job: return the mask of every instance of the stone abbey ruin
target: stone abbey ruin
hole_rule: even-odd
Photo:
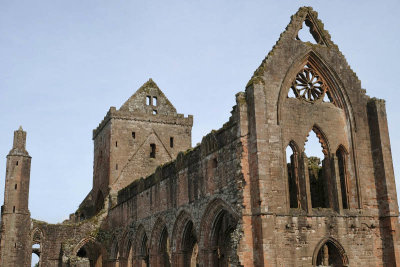
[[[304,6],[293,16],[288,26],[248,83],[244,92],[239,92],[229,120],[219,129],[204,136],[200,144],[191,149],[192,116],[180,115],[155,83],[150,79],[118,109],[111,107],[102,121],[93,132],[94,152],[93,187],[74,214],[61,224],[50,224],[30,218],[28,203],[31,158],[25,148],[26,134],[21,128],[14,133],[14,143],[7,157],[5,197],[1,212],[0,267],[30,266],[33,252],[40,257],[39,267],[160,266],[394,266],[400,265],[398,210],[395,182],[384,100],[368,97],[358,79],[312,9]],[[306,156],[304,148],[311,132],[315,133],[324,156],[320,159]],[[316,44],[302,41],[297,35],[303,24],[310,30]]]

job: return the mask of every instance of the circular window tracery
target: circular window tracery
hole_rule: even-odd
[[[314,102],[319,99],[323,98],[326,92],[326,86],[324,82],[315,70],[310,67],[309,65],[305,65],[303,69],[297,74],[293,82],[291,87],[296,97],[304,100],[308,102]]]

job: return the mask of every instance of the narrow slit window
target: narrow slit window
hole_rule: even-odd
[[[15,213],[15,206],[13,206],[13,213]]]
[[[146,105],[150,105],[151,103],[151,96],[147,96],[146,99]]]
[[[152,100],[153,100],[152,103],[153,106],[157,106],[157,97],[153,97]]]
[[[17,190],[17,184],[15,184],[15,190]]]
[[[16,162],[16,166],[18,166],[19,162],[17,160]]]
[[[174,138],[172,137],[170,137],[170,147],[173,148],[174,146]]]
[[[155,158],[156,156],[156,145],[154,144],[150,144],[150,150],[151,148],[150,154],[150,158]]]
[[[116,170],[118,170],[118,164],[116,164]]]
[[[115,145],[117,148],[118,146],[118,142],[116,140]]]
[[[136,136],[135,132],[132,132],[132,138],[135,139],[136,137]]]

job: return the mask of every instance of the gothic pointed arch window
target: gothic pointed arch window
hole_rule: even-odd
[[[348,258],[342,246],[335,240],[330,237],[327,241],[323,242],[318,245],[316,250],[314,253],[313,262],[313,266],[320,267],[344,267],[348,266]]]
[[[192,221],[189,221],[186,225],[184,229],[183,234],[182,247],[185,254],[184,257],[184,266],[197,267],[198,265],[198,246],[197,235]]]
[[[314,126],[308,135],[305,145],[305,154],[308,170],[308,175],[311,198],[311,204],[312,208],[328,208],[332,207],[332,202],[331,198],[333,186],[332,187],[331,178],[329,170],[329,151],[327,141],[325,136],[317,126]]]
[[[135,238],[133,249],[134,255],[132,255],[133,259],[133,266],[139,266],[146,267],[150,266],[150,258],[149,251],[150,245],[149,247],[149,242],[144,226],[140,224],[136,229]]]
[[[92,266],[99,267],[103,266],[103,255],[104,249],[101,244],[96,241],[92,238],[87,238],[83,240],[79,242],[79,243],[75,248],[73,253],[77,258],[81,264],[86,264],[86,266]]]

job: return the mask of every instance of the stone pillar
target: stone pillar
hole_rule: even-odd
[[[367,108],[368,122],[370,130],[370,138],[376,190],[376,197],[379,210],[380,222],[380,230],[383,243],[383,260],[385,266],[400,266],[400,244],[398,238],[398,231],[400,231],[398,223],[398,206],[392,159],[388,129],[385,104],[384,100],[373,98],[368,101]]]
[[[293,151],[293,155],[290,158],[291,166],[290,164],[291,170],[291,179],[293,179],[295,185],[294,188],[296,190],[295,194],[297,205],[296,209],[297,208],[302,208],[300,188],[299,173],[299,154],[297,151]],[[289,179],[289,173],[287,178],[289,190],[288,194],[289,204],[289,208],[293,200],[292,199],[293,197],[291,192],[290,191],[290,187],[291,187]]]
[[[333,183],[336,187],[336,191],[335,202],[333,208],[338,212],[343,215],[343,207],[342,198],[341,185],[340,174],[337,155],[333,154],[331,156],[331,166],[332,166],[331,170],[332,179],[331,179]]]
[[[310,183],[308,167],[308,160],[307,155],[303,152],[301,155],[301,173],[299,176],[300,178],[301,204],[304,210],[308,213],[312,213],[312,204],[311,200]]]
[[[326,208],[330,208],[333,209],[337,211],[338,209],[337,191],[336,176],[334,172],[334,167],[332,164],[332,158],[330,158],[326,156],[322,161],[323,172],[324,178],[324,191],[325,204]]]

